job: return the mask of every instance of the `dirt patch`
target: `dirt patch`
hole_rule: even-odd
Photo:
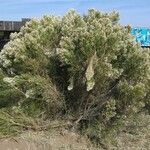
[[[91,144],[85,137],[81,137],[77,134],[76,133],[67,131],[68,130],[63,130],[63,131],[47,133],[43,132],[37,133],[30,132],[22,134],[20,137],[11,138],[5,139],[1,139],[0,142],[0,150],[96,150]]]
[[[51,149],[50,145],[48,145],[44,143],[45,144],[40,144],[32,141],[26,140],[20,138],[16,138],[12,139],[13,138],[9,139],[6,139],[0,140],[0,150],[51,150]]]

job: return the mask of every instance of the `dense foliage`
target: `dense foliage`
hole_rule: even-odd
[[[83,127],[94,126],[94,130],[98,126],[101,134],[101,129],[106,130],[119,123],[118,120],[124,120],[125,118],[138,112],[143,108],[147,108],[149,104],[150,88],[150,53],[149,49],[143,49],[136,43],[134,38],[130,35],[130,28],[124,27],[118,23],[119,16],[116,12],[108,13],[104,13],[94,10],[89,10],[87,14],[82,16],[73,11],[68,12],[65,16],[61,17],[51,16],[45,16],[39,20],[33,19],[24,26],[19,33],[12,34],[10,42],[6,45],[0,53],[0,63],[1,71],[3,74],[0,81],[2,83],[0,86],[1,90],[0,93],[3,97],[0,96],[0,103],[5,99],[10,102],[15,100],[14,106],[17,106],[32,114],[31,111],[35,111],[36,113],[43,114],[47,117],[58,117],[59,115],[67,117]]]

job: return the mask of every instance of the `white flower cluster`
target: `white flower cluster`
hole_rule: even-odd
[[[25,96],[27,98],[33,98],[34,94],[35,94],[33,90],[31,89],[30,89],[26,91]]]
[[[10,84],[12,86],[14,86],[16,82],[14,78],[9,77],[5,77],[4,79],[3,77],[3,81]]]
[[[24,60],[25,60],[26,57],[24,53],[24,48],[25,48],[22,40],[18,38],[15,38],[17,39],[11,41],[7,44],[4,47],[0,53],[0,63],[4,68],[8,68],[12,66],[13,62],[17,62],[21,60],[21,59]]]
[[[21,29],[20,33],[11,35],[11,40],[4,48],[0,53],[0,65],[4,67],[7,71],[19,67],[18,71],[22,73],[27,73],[27,69],[31,73],[32,71],[37,73],[46,71],[40,71],[44,68],[47,68],[46,64],[47,65],[51,57],[58,56],[63,63],[70,65],[69,69],[71,76],[69,89],[73,89],[73,82],[75,73],[85,71],[84,76],[87,81],[87,91],[92,90],[95,85],[96,80],[94,79],[100,80],[105,78],[106,82],[110,80],[115,80],[131,65],[133,54],[136,59],[140,58],[141,54],[137,52],[138,47],[135,43],[133,38],[128,31],[128,30],[117,23],[118,19],[118,14],[114,12],[112,13],[102,13],[93,9],[88,11],[87,15],[82,16],[74,11],[67,12],[69,13],[63,17],[48,16],[44,16],[41,20],[34,19],[26,24],[26,26]],[[89,63],[92,57],[96,53],[97,62],[96,63],[92,61]],[[146,66],[148,66],[149,62],[145,66],[141,66],[146,70]],[[140,72],[140,66],[138,71],[142,74],[146,72]],[[124,60],[126,62],[121,64]]]

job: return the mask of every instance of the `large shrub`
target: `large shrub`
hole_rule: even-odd
[[[150,58],[149,49],[143,49],[136,43],[134,38],[131,36],[129,27],[124,27],[118,23],[119,18],[117,13],[104,13],[94,10],[89,10],[87,14],[82,16],[73,11],[68,12],[65,16],[61,17],[49,16],[45,16],[39,20],[34,19],[27,23],[18,34],[16,33],[12,34],[10,42],[6,45],[0,53],[0,62],[1,68],[6,76],[3,80],[8,83],[14,88],[20,91],[25,96],[20,101],[19,105],[24,105],[28,102],[33,101],[38,103],[39,101],[44,103],[43,107],[48,107],[47,111],[54,113],[63,110],[63,114],[70,113],[77,123],[101,123],[102,126],[109,127],[113,125],[118,119],[127,117],[127,116],[137,112],[142,108],[149,104],[150,82]]]

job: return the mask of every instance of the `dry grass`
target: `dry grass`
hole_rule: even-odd
[[[56,150],[104,150],[100,147],[96,148],[91,143],[86,137],[75,132],[69,129],[68,130],[69,122],[61,120],[50,121],[44,122],[39,122],[21,115],[16,116],[16,114],[10,115],[4,111],[0,113],[0,121],[1,125],[0,128],[2,133],[10,136],[11,138],[6,137],[0,140],[0,150]],[[126,126],[122,130],[112,141],[107,140],[105,144],[107,150],[150,150],[150,115],[143,113],[138,114],[138,115],[126,122]],[[20,133],[14,138],[14,133]]]

